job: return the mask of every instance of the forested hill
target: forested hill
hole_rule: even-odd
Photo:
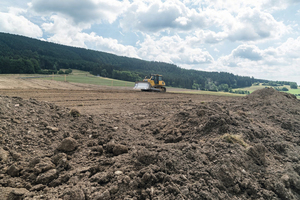
[[[162,74],[167,85],[176,87],[212,90],[220,90],[228,88],[233,88],[250,86],[255,82],[268,82],[264,80],[259,80],[252,77],[247,77],[237,76],[229,73],[221,72],[206,72],[194,70],[189,70],[183,69],[175,65],[161,62],[151,62],[133,58],[124,57],[102,52],[80,48],[71,47],[43,41],[26,37],[4,33],[0,33],[0,73],[56,73],[61,69],[77,69],[91,72],[93,74],[124,80],[133,81],[141,80],[147,75],[154,73]]]

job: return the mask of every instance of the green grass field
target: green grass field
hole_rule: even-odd
[[[77,83],[90,84],[108,86],[129,87],[134,87],[135,82],[124,81],[113,79],[101,77],[94,76],[87,72],[79,70],[74,70],[73,69],[72,74],[68,75],[53,75],[55,76],[49,75],[49,77],[43,78],[42,79],[52,80],[59,81],[64,81]],[[167,87],[167,91],[170,92],[178,93],[199,94],[204,94],[222,96],[246,96],[246,94],[239,94],[223,92],[202,91],[198,90],[172,90],[172,87]],[[263,86],[262,84],[258,85],[244,88],[237,88],[233,90],[246,90],[250,92],[251,93],[255,91],[256,90],[262,89],[269,86]],[[289,89],[288,93],[295,94],[300,94],[300,88],[298,89],[291,89],[290,86],[286,85],[284,86],[280,86],[279,88],[285,87]],[[297,98],[300,98],[300,96],[297,96]]]
[[[90,84],[97,85],[109,86],[128,87],[134,87],[134,82],[123,81],[119,80],[112,79],[101,77],[93,76],[86,72],[82,73],[81,74],[79,70],[73,71],[76,71],[69,75],[56,75],[47,77],[41,79],[60,81],[64,81],[76,83]]]
[[[300,94],[300,88],[296,89],[291,89],[287,92],[289,93],[294,94]]]

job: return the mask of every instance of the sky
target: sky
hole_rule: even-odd
[[[132,57],[150,61],[160,61],[174,64],[182,68],[209,71],[229,72],[236,75],[247,76],[276,81],[291,81],[300,83],[300,0],[52,0],[48,1],[42,0],[0,0],[0,32],[15,34],[66,45],[107,52],[122,56]]]

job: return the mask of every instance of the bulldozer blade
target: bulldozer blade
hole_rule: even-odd
[[[136,82],[134,88],[133,89],[148,90],[152,87],[151,86],[149,82]]]

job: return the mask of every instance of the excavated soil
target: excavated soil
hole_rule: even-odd
[[[70,85],[64,83],[66,88],[60,89],[47,85],[52,82],[40,81],[38,87],[19,85],[11,85],[6,88],[2,85],[0,92],[0,189],[1,199],[53,199],[74,200],[147,199],[151,200],[168,199],[300,199],[300,102],[295,96],[270,89],[259,90],[245,97],[219,97],[215,96],[167,93],[145,93],[128,89],[116,89],[79,85]]]

